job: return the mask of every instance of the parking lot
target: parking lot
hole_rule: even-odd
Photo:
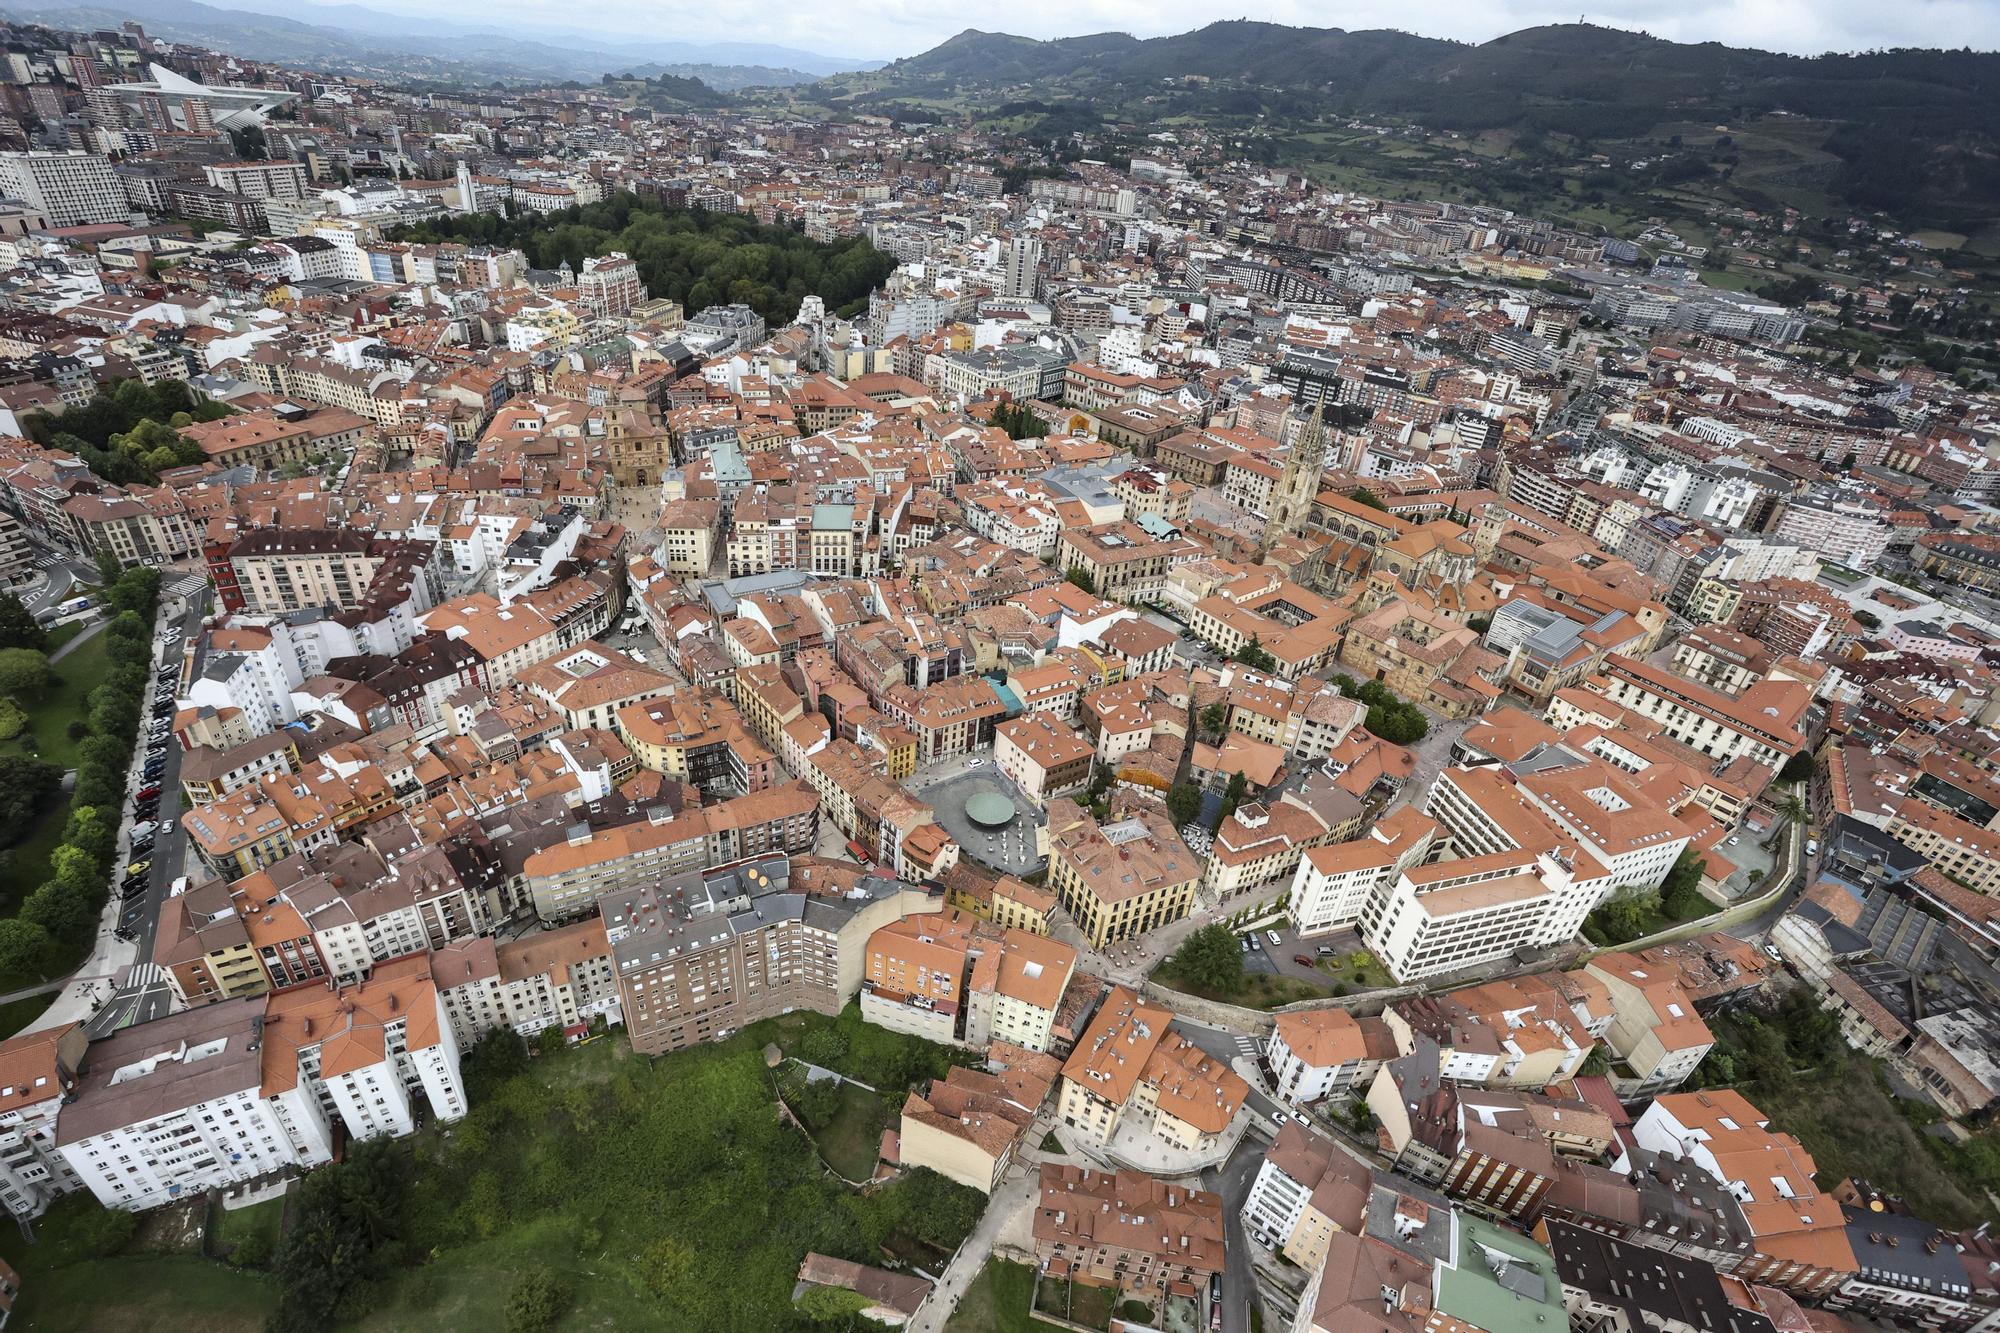
[[[1239,936],[1255,934],[1255,946],[1244,954],[1244,970],[1293,977],[1331,988],[1337,984],[1346,984],[1351,991],[1388,983],[1377,962],[1367,974],[1341,965],[1365,947],[1352,929],[1302,940],[1290,927],[1264,927],[1251,932],[1239,932]],[[1279,941],[1274,945],[1268,936],[1274,931]]]

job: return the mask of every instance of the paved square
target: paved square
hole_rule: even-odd
[[[964,856],[1003,873],[1025,876],[1044,868],[1045,860],[1039,846],[1044,817],[1012,783],[990,766],[937,782],[921,791],[922,798],[931,804],[937,819],[959,843]],[[988,798],[973,806],[973,811],[991,819],[980,807],[997,807],[991,797],[1012,805],[1012,815],[1003,823],[985,823],[975,819],[967,806],[982,797]]]

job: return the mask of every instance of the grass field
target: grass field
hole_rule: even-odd
[[[968,1288],[957,1309],[945,1327],[945,1333],[1044,1333],[1055,1326],[1034,1318],[1030,1313],[1035,1291],[1034,1271],[1028,1266],[993,1258]]]
[[[69,723],[87,717],[86,697],[107,678],[111,668],[107,635],[101,630],[51,667],[56,681],[42,698],[26,705],[31,724],[22,735],[0,747],[2,751],[36,756],[70,769],[75,766],[78,741],[68,736]]]
[[[218,1206],[211,1213],[210,1250],[219,1257],[229,1259],[237,1246],[258,1236],[266,1242],[265,1250],[267,1254],[275,1250],[283,1220],[285,1201],[281,1196],[245,1208],[231,1209]]]
[[[922,1170],[867,1194],[836,1183],[793,1127],[779,1119],[762,1050],[779,1036],[778,1024],[765,1021],[724,1042],[649,1059],[633,1055],[622,1035],[507,1065],[476,1048],[465,1056],[471,1114],[393,1146],[411,1181],[393,1222],[400,1240],[383,1276],[360,1296],[361,1315],[341,1327],[385,1333],[413,1328],[494,1331],[507,1327],[505,1302],[522,1272],[545,1265],[570,1282],[576,1296],[560,1330],[751,1329],[805,1333],[790,1300],[800,1260],[809,1249],[880,1264],[889,1250],[919,1250],[935,1264],[969,1233],[985,1201],[978,1193]],[[52,1210],[46,1244],[28,1247],[11,1227],[0,1233],[0,1254],[23,1272],[28,1290],[16,1328],[249,1332],[260,1328],[280,1295],[276,1281],[217,1261],[137,1253],[143,1238],[112,1258],[95,1258],[89,1240],[96,1205],[74,1195]],[[946,1063],[941,1048],[875,1028],[867,1057],[919,1073]],[[217,1215],[217,1248],[279,1225],[279,1204]],[[841,1024],[815,1014],[789,1018],[790,1036],[824,1044]]]
[[[814,1136],[822,1155],[833,1169],[849,1180],[866,1181],[871,1176],[879,1155],[882,1131],[889,1125],[889,1111],[882,1097],[853,1084],[842,1083],[839,1108],[831,1123],[814,1131]]]
[[[1812,1155],[1824,1185],[1852,1175],[1901,1194],[1918,1213],[1945,1226],[1968,1226],[1995,1213],[1942,1157],[1940,1146],[1917,1130],[1905,1106],[1885,1088],[1872,1062],[1856,1054],[1781,1090],[1762,1083],[1745,1091],[1777,1128],[1795,1135]],[[1934,1119],[1935,1107],[1909,1107],[1917,1120]]]
[[[56,998],[56,991],[0,1005],[0,1041],[20,1032],[44,1013]]]
[[[60,1199],[35,1223],[36,1243],[27,1244],[16,1227],[0,1228],[0,1255],[22,1276],[22,1293],[8,1328],[58,1333],[258,1333],[274,1298],[274,1289],[264,1277],[191,1255],[145,1253],[143,1237],[117,1257],[99,1257],[88,1238],[88,1225],[103,1212],[87,1194],[73,1194]]]

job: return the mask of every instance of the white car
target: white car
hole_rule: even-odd
[[[154,821],[145,821],[133,826],[130,835],[130,841],[136,841],[151,835],[156,831],[158,824]]]
[[[1292,1118],[1287,1112],[1280,1110],[1275,1110],[1271,1112],[1271,1119],[1274,1124],[1282,1126],[1291,1122]]]
[[[980,757],[974,757],[967,760],[967,768],[974,768],[982,766],[985,761]]]
[[[1279,947],[1282,943],[1282,937],[1274,930],[1270,930],[1266,932],[1266,938],[1269,944],[1274,948]]]

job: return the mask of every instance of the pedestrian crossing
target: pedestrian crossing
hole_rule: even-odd
[[[1235,1044],[1240,1054],[1246,1058],[1254,1060],[1258,1057],[1260,1050],[1258,1043],[1253,1037],[1238,1035],[1235,1039]]]
[[[35,566],[42,569],[51,569],[65,563],[66,557],[58,554],[49,554],[38,557],[34,562]]]
[[[164,582],[162,590],[166,595],[184,597],[193,595],[209,586],[205,575],[193,574],[184,574],[170,578]]]
[[[155,963],[134,963],[129,969],[124,986],[129,989],[144,989],[152,986],[166,984],[167,976],[163,967]]]

